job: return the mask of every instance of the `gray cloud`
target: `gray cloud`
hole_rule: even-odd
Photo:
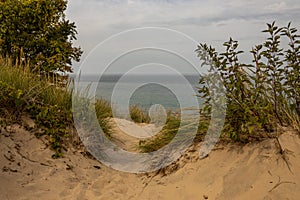
[[[225,41],[230,35],[236,38],[243,41],[242,48],[248,48],[256,44],[262,40],[263,35],[259,34],[261,30],[265,28],[265,24],[275,20],[281,25],[285,25],[291,20],[294,26],[299,27],[300,23],[300,4],[299,0],[264,0],[266,1],[256,0],[249,1],[241,0],[230,0],[226,1],[222,0],[90,0],[86,1],[82,0],[73,0],[68,3],[67,16],[70,20],[75,21],[78,28],[79,36],[76,44],[82,46],[85,51],[85,55],[95,46],[100,42],[112,35],[128,29],[153,26],[171,28],[186,33],[200,42],[203,42],[221,45],[220,41]]]

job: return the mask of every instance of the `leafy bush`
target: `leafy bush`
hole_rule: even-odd
[[[267,24],[268,29],[262,31],[270,35],[263,44],[255,46],[251,51],[253,58],[253,64],[244,64],[239,61],[239,55],[244,52],[238,50],[238,42],[231,39],[224,43],[225,52],[219,54],[214,48],[205,44],[200,44],[196,50],[198,56],[202,62],[202,66],[209,65],[211,74],[200,78],[200,82],[201,86],[199,90],[200,96],[206,99],[205,107],[202,110],[202,114],[210,114],[211,108],[210,104],[211,98],[210,89],[215,86],[212,78],[212,74],[217,74],[224,86],[218,85],[226,90],[227,106],[225,132],[229,133],[231,138],[235,140],[242,140],[242,138],[250,139],[250,137],[260,137],[259,132],[271,132],[278,123],[282,125],[293,125],[299,128],[300,106],[299,96],[300,92],[300,46],[299,35],[296,34],[297,29],[291,27],[290,22],[287,27],[278,28],[274,22],[271,24]],[[285,50],[280,47],[281,43],[282,35],[289,40],[289,47]]]
[[[24,103],[23,96],[24,94],[22,90],[18,89],[16,89],[13,87],[2,81],[0,81],[0,104],[2,105],[6,105],[7,107],[5,108],[10,108],[9,112],[13,112],[14,115],[18,115],[23,112],[25,101]],[[2,116],[5,115],[5,111],[4,113],[2,108]]]

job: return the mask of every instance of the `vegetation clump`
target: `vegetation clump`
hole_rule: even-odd
[[[211,106],[210,102],[212,98],[211,89],[217,85],[226,91],[227,106],[225,127],[223,132],[229,135],[233,140],[246,141],[252,138],[261,138],[264,133],[268,133],[274,131],[277,125],[290,125],[299,130],[300,124],[300,47],[300,39],[296,28],[292,28],[290,23],[285,27],[277,27],[274,22],[271,24],[267,24],[268,28],[262,32],[270,34],[267,40],[262,44],[255,46],[251,51],[253,58],[253,63],[249,64],[245,64],[239,61],[239,55],[244,52],[238,50],[238,42],[232,39],[224,43],[225,48],[225,52],[219,53],[212,47],[205,44],[200,44],[196,50],[198,56],[203,63],[202,66],[209,65],[211,74],[206,76],[201,77],[199,92],[201,97],[206,99],[206,103],[204,107],[201,111],[202,115],[210,115],[211,111]],[[288,47],[285,49],[281,47],[283,38],[288,40]],[[218,75],[218,81],[212,81],[213,75]],[[215,84],[218,82],[223,84]]]
[[[130,106],[129,113],[130,111],[130,116],[133,121],[137,123],[150,123],[151,120],[149,116],[142,108],[137,105],[133,105],[135,106]]]
[[[151,152],[158,150],[166,145],[174,138],[177,133],[180,126],[180,117],[174,114],[171,114],[169,111],[167,118],[165,126],[162,129],[155,137],[147,140],[141,140],[139,143],[139,147],[141,151],[142,152],[146,153]]]
[[[0,114],[2,119],[11,119],[5,123],[13,123],[19,121],[23,115],[27,113],[35,122],[37,126],[42,131],[37,131],[36,136],[40,137],[44,135],[48,138],[51,147],[55,152],[53,158],[61,157],[63,153],[62,149],[66,149],[72,139],[78,137],[74,127],[72,107],[72,95],[73,91],[71,82],[65,86],[60,85],[59,82],[54,82],[48,77],[41,77],[31,71],[28,65],[12,65],[11,59],[3,59],[0,57]],[[95,109],[98,120],[104,132],[109,136],[111,133],[111,129],[108,118],[111,117],[111,109],[109,103],[103,100],[97,100],[95,104]]]

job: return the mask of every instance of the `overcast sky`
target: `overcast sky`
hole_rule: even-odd
[[[145,27],[161,27],[183,32],[198,42],[196,43],[204,42],[212,45],[220,49],[223,42],[229,39],[230,36],[239,41],[241,49],[248,51],[253,46],[263,41],[266,35],[260,32],[266,28],[265,24],[270,23],[275,20],[279,26],[285,26],[290,20],[295,28],[300,28],[300,0],[254,0],[250,1],[240,0],[70,0],[68,3],[67,14],[67,18],[76,23],[78,34],[78,39],[74,44],[83,48],[84,54],[82,57],[82,61],[87,57],[93,48],[111,36],[130,29]],[[191,56],[195,56],[194,51],[196,46],[190,49]],[[114,50],[107,49],[107,51],[113,54]],[[246,55],[242,57],[247,60],[250,57]],[[79,68],[79,64],[75,64],[75,70]],[[131,44],[135,41],[129,41]],[[122,43],[118,45],[127,45]]]

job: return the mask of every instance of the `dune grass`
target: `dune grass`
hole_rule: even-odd
[[[10,109],[11,107],[15,109],[14,110],[15,114],[21,114],[23,111],[30,110],[31,107],[39,105],[51,105],[59,108],[63,112],[71,109],[72,104],[71,99],[72,93],[68,89],[68,87],[60,87],[51,81],[47,78],[30,72],[28,64],[17,64],[12,67],[10,60],[6,59],[0,58],[0,79],[2,87],[7,88],[10,92],[6,91],[2,91],[2,96],[1,100],[4,101],[2,105],[2,112],[4,108]],[[7,97],[6,99],[3,92],[7,92]],[[11,106],[5,107],[5,105],[12,105],[16,105],[13,107]]]
[[[180,125],[180,119],[177,117],[169,115],[167,118],[166,124],[158,135],[150,139],[146,140],[141,140],[139,143],[139,149],[144,153],[152,152],[157,150],[168,144],[175,136],[178,131],[178,129]]]
[[[173,140],[176,135],[176,134],[180,134],[184,133],[189,135],[193,137],[194,136],[194,143],[198,143],[202,141],[205,136],[209,126],[210,121],[205,118],[200,118],[199,123],[193,119],[189,120],[185,119],[186,122],[181,121],[181,117],[178,113],[169,111],[167,117],[166,123],[158,134],[152,138],[144,140],[140,140],[139,144],[139,148],[141,152],[146,153],[152,152],[158,150],[163,147],[167,145]],[[194,134],[195,129],[195,125],[197,127],[197,131],[195,135]]]
[[[150,118],[148,114],[138,105],[133,105],[135,106],[130,106],[130,109],[129,110],[131,118],[134,122],[139,123],[149,123],[151,119]]]
[[[48,79],[39,75],[31,73],[29,69],[29,65],[25,63],[12,65],[10,59],[6,59],[0,58],[0,82],[1,88],[0,95],[1,107],[0,111],[2,116],[7,119],[10,118],[12,122],[16,121],[25,113],[29,113],[30,115],[35,121],[38,127],[43,127],[43,134],[48,135],[51,146],[55,151],[54,157],[58,157],[62,155],[61,149],[64,138],[68,136],[68,130],[72,123],[71,106],[71,91],[69,91],[67,87],[59,87]]]
[[[55,152],[53,158],[61,157],[63,154],[62,149],[68,145],[70,134],[77,134],[74,128],[72,108],[72,94],[73,90],[69,83],[66,85],[61,85],[56,78],[51,78],[34,73],[31,72],[28,64],[24,63],[19,63],[12,65],[10,58],[0,58],[0,111],[2,122],[6,124],[18,122],[21,116],[27,112],[35,122],[38,128],[43,129],[36,136],[46,135],[52,148]],[[110,135],[111,128],[107,118],[111,117],[111,110],[108,102],[101,100],[97,100],[95,104],[95,108],[99,123],[107,135]],[[77,137],[77,135],[72,135],[72,137]]]

